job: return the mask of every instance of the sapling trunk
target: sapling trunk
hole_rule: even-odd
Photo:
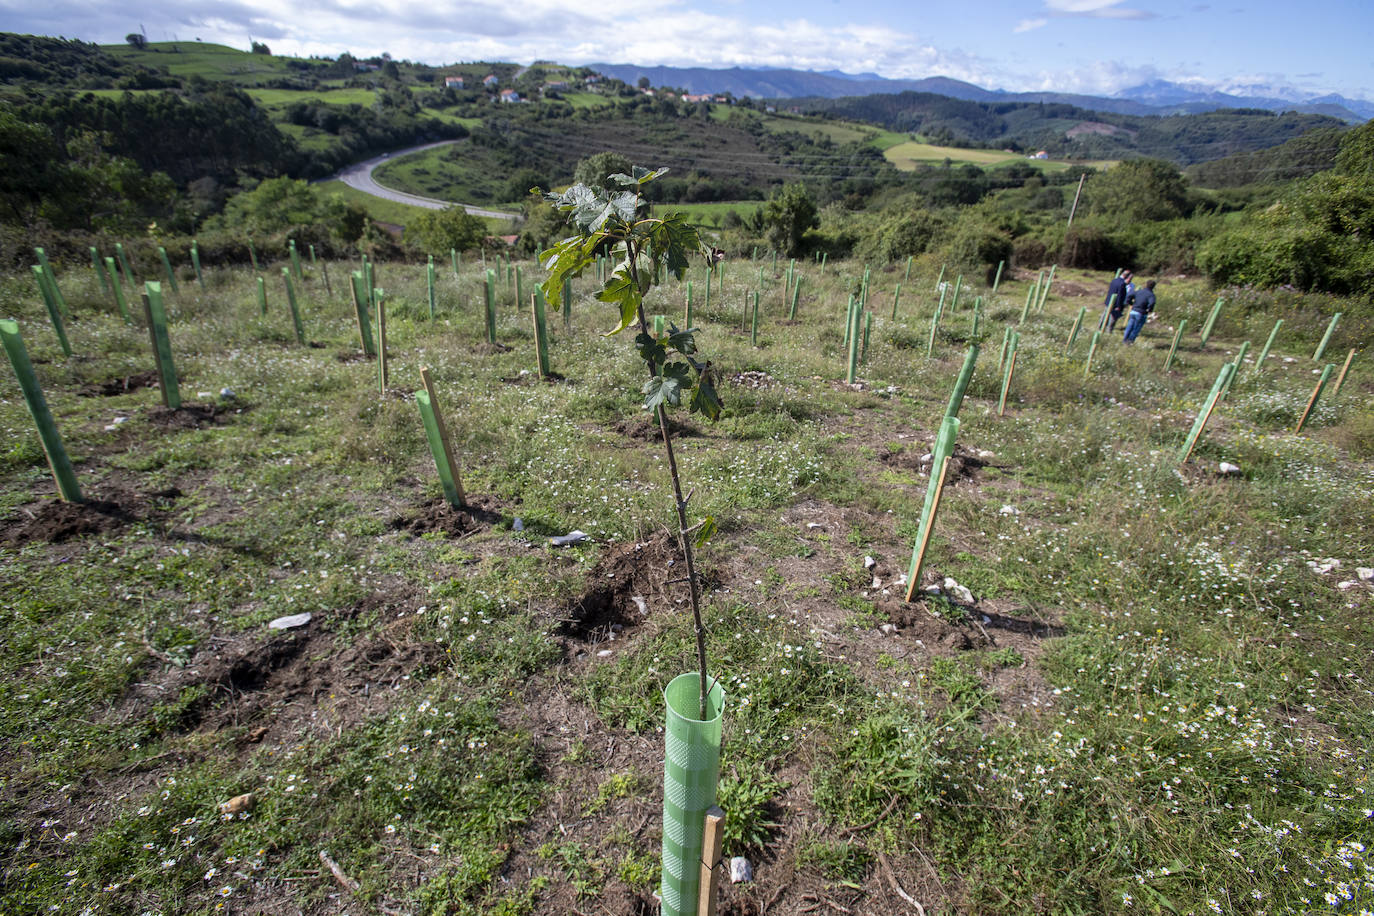
[[[65,502],[82,502],[82,497],[75,473],[43,394],[20,334],[18,322],[8,319],[0,319],[0,339],[13,367],[27,405],[38,430],[43,447],[60,496]]]

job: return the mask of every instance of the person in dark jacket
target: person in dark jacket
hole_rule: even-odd
[[[1147,282],[1143,288],[1136,289],[1131,299],[1131,309],[1123,335],[1123,343],[1132,344],[1145,324],[1149,315],[1154,309],[1156,305],[1156,298],[1154,292],[1156,281],[1152,279]]]
[[[1133,273],[1128,269],[1123,271],[1111,281],[1104,302],[1104,310],[1099,323],[1099,327],[1111,332],[1127,306],[1128,289]]]

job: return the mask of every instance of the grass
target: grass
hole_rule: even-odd
[[[1161,280],[1160,317],[1131,349],[1106,338],[1085,375],[1087,336],[1064,342],[1078,307],[1098,302],[1108,278],[1060,268],[1044,310],[1023,324],[1016,374],[1004,418],[996,415],[1001,326],[1016,321],[1034,272],[1015,271],[945,314],[931,360],[924,357],[938,263],[918,260],[894,322],[888,304],[904,265],[871,265],[872,338],[862,388],[842,383],[843,309],[866,265],[805,260],[798,322],[782,322],[784,259],[726,262],[724,292],[702,299],[703,267],[691,269],[702,350],[716,368],[727,408],[719,423],[689,419],[675,445],[694,513],[715,516],[721,530],[704,550],[709,653],[728,693],[721,790],[728,852],[751,858],[756,881],[724,891],[734,910],[772,899],[778,913],[828,900],[853,911],[898,912],[893,880],[932,912],[1360,912],[1371,907],[1372,593],[1354,569],[1374,565],[1374,469],[1367,412],[1374,374],[1358,356],[1339,399],[1323,401],[1301,437],[1290,433],[1314,382],[1310,357],[1331,310],[1345,311],[1332,353],[1369,345],[1367,304],[1235,290],[1205,351],[1189,334],[1174,370],[1161,371],[1174,321],[1198,328],[1216,295],[1196,280]],[[658,879],[661,688],[692,663],[694,639],[670,571],[636,567],[611,605],[622,617],[590,641],[568,634],[615,552],[646,541],[672,521],[659,447],[626,433],[639,419],[640,365],[589,282],[575,282],[570,326],[552,315],[554,384],[534,384],[530,324],[510,284],[498,284],[498,341],[484,344],[479,264],[440,265],[437,317],[430,321],[422,265],[382,263],[393,390],[379,398],[375,365],[360,359],[351,307],[338,292],[352,264],[332,263],[333,298],[312,273],[299,286],[309,347],[295,346],[279,282],[259,315],[252,274],[210,263],[202,291],[182,264],[183,293],[169,297],[170,337],[185,400],[219,409],[213,422],[166,418],[153,387],[106,396],[82,392],[152,368],[143,328],[127,326],[82,264],[57,264],[77,357],[63,359],[29,276],[0,277],[86,492],[129,512],[122,524],[53,542],[0,543],[0,911],[44,913],[350,908],[425,913],[560,914],[597,900],[645,900]],[[970,300],[985,295],[979,367],[962,410],[960,473],[945,491],[926,563],[935,581],[953,576],[976,596],[974,605],[898,600],[927,479],[922,462],[968,342]],[[0,524],[3,533],[51,517],[54,485],[13,377],[0,377]],[[441,492],[410,393],[428,366],[448,417],[466,485],[492,512],[468,531],[424,523]],[[1221,362],[1285,316],[1285,328],[1262,374],[1249,363],[1187,466],[1174,463],[1183,437]],[[765,267],[759,346],[741,331],[741,304]],[[656,291],[649,313],[680,314],[684,290]],[[545,539],[577,527],[591,542],[555,551]],[[265,626],[309,610],[306,628],[280,633]],[[359,887],[344,892],[321,861],[321,850]],[[252,808],[222,814],[219,805],[251,793]]]
[[[923,164],[941,163],[948,159],[955,165],[969,163],[983,168],[1023,161],[1042,171],[1053,172],[1066,170],[1072,166],[1068,163],[1028,158],[1019,154],[1013,154],[995,150],[982,150],[940,146],[909,140],[884,146],[884,157],[899,169],[909,171]]]
[[[240,86],[251,86],[281,78],[291,73],[286,64],[287,58],[270,55],[259,55],[226,46],[202,42],[198,41],[150,42],[142,49],[136,49],[125,43],[100,46],[106,53],[157,69],[165,67],[171,75],[181,77],[197,75],[216,81],[225,81]]]

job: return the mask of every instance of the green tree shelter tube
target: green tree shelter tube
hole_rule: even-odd
[[[161,388],[164,405],[171,409],[179,409],[181,405],[177,375],[174,367],[167,329],[167,321],[160,283],[153,281],[146,281],[144,300],[153,353],[161,381]]]
[[[57,284],[55,275],[47,258],[45,251],[42,247],[35,247],[34,250],[53,296],[60,311],[65,316],[70,316],[70,310]]]
[[[72,465],[36,377],[21,336],[17,321],[0,318],[0,339],[14,369],[28,407],[38,429],[41,441],[61,497],[65,502],[81,502],[82,498]]]
[[[1285,320],[1281,318],[1276,320],[1272,330],[1255,364],[1255,371],[1258,373],[1261,369],[1270,351],[1280,329]]]
[[[1333,316],[1313,356],[1313,361],[1319,361],[1322,357],[1329,343],[1338,323],[1341,318],[1343,313],[1337,311]]]
[[[126,301],[117,267],[114,258],[107,256],[104,260],[105,270],[108,275],[109,285],[115,299],[117,306],[126,325],[132,325],[133,323]]]
[[[980,349],[976,344],[970,346],[945,412],[946,417],[957,417],[967,389],[971,380]]]
[[[917,532],[907,576],[906,600],[910,601],[919,585],[919,577],[924,557],[924,547],[928,540],[930,527],[934,524],[934,509],[937,491],[940,486],[940,478],[945,459],[954,454],[954,447],[960,425],[959,418],[947,415],[942,422],[933,451],[930,478]]]
[[[41,265],[33,265],[32,269],[36,283],[65,356],[70,357],[72,353],[53,289],[50,285]]]
[[[724,692],[719,682],[713,682],[707,694],[706,719],[700,719],[701,674],[690,671],[674,678],[664,691],[666,710],[664,798],[661,895],[663,916],[697,916],[705,813],[716,801],[724,701]]]

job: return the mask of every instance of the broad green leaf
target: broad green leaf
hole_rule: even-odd
[[[711,374],[708,370],[701,373],[693,392],[689,406],[689,412],[700,412],[713,422],[719,418],[723,405],[711,379]]]
[[[632,170],[634,174],[634,180],[641,186],[650,182],[665,174],[669,171],[669,167],[663,167],[652,171],[635,165]]]
[[[632,187],[636,186],[637,182],[635,178],[623,173],[613,173],[607,177],[608,183],[615,184],[624,187]],[[633,169],[638,172],[638,166]]]
[[[642,331],[636,337],[636,345],[642,359],[655,368],[667,361],[667,353],[665,348],[652,334]]]
[[[651,410],[655,410],[664,403],[674,406],[680,406],[683,389],[690,387],[689,367],[681,363],[671,363],[663,367],[663,372],[650,378],[642,388],[645,398],[645,406]]]
[[[707,516],[701,523],[695,535],[694,542],[694,546],[699,548],[704,546],[709,540],[718,530],[717,524],[712,516]]]
[[[637,317],[639,306],[642,301],[642,295],[637,285],[624,273],[617,271],[607,282],[604,288],[595,295],[598,300],[617,304],[620,310],[620,320],[618,326],[606,334],[607,337],[616,334],[628,327]]]
[[[670,324],[668,329],[667,346],[686,356],[694,355],[696,351],[694,329],[680,330]]]

